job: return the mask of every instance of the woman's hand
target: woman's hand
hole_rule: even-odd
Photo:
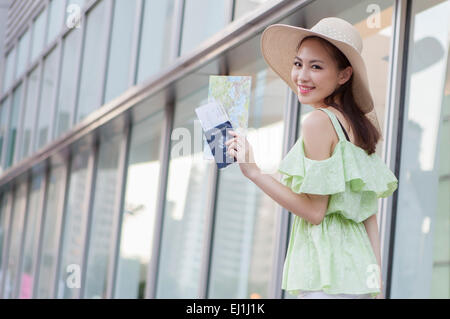
[[[242,136],[231,130],[227,132],[229,132],[234,138],[228,140],[224,143],[227,147],[227,153],[236,159],[244,176],[248,177],[260,171],[255,162],[254,157],[253,150],[250,144],[245,136]]]

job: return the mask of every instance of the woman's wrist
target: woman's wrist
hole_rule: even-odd
[[[256,164],[257,163],[248,163],[243,171],[244,177],[245,175],[248,179],[252,180],[258,176],[261,172],[259,168]]]

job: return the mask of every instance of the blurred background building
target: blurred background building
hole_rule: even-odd
[[[281,275],[293,216],[243,176],[237,164],[218,172],[214,163],[203,159],[201,133],[193,108],[207,102],[209,75],[252,75],[252,89],[248,137],[255,150],[258,166],[274,173],[281,159],[297,140],[302,119],[313,108],[299,104],[295,94],[267,66],[260,53],[260,34],[269,24],[284,23],[310,28],[323,17],[338,16],[352,23],[362,35],[370,83],[383,133],[377,152],[399,179],[399,187],[392,197],[380,199],[378,217],[382,246],[384,290],[386,298],[450,298],[450,0],[387,0],[299,0],[295,1],[231,0],[0,0],[0,298],[293,298],[281,290]],[[174,146],[181,141],[180,132],[192,142],[193,147],[180,153]]]

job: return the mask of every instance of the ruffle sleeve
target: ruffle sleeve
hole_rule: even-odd
[[[282,175],[281,182],[292,189],[296,193],[302,193],[326,195],[333,195],[330,201],[326,215],[335,212],[339,212],[345,216],[358,222],[364,220],[372,214],[377,212],[377,198],[391,196],[399,184],[397,178],[376,153],[369,155],[361,148],[346,140],[342,140],[338,142],[331,157],[324,160],[315,160],[305,157],[303,141],[301,136],[278,166],[278,170]]]

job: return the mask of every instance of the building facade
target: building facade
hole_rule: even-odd
[[[257,164],[280,179],[276,167],[298,138],[302,120],[313,108],[300,104],[294,92],[266,65],[260,51],[260,35],[269,24],[284,23],[309,28],[326,16],[342,17],[354,25],[363,37],[363,53],[383,138],[377,146],[377,153],[399,178],[399,187],[392,197],[380,199],[377,214],[381,243],[384,295],[388,298],[450,298],[450,0],[341,0],[216,0],[17,0],[0,2],[0,30],[3,35],[0,68],[0,298],[295,298],[281,290],[281,276],[293,216],[243,176],[237,164],[218,171],[215,163],[202,158],[202,133],[193,109],[207,101],[209,75],[251,75],[252,83],[248,138],[254,148]],[[188,150],[177,147],[184,138],[190,142]]]

